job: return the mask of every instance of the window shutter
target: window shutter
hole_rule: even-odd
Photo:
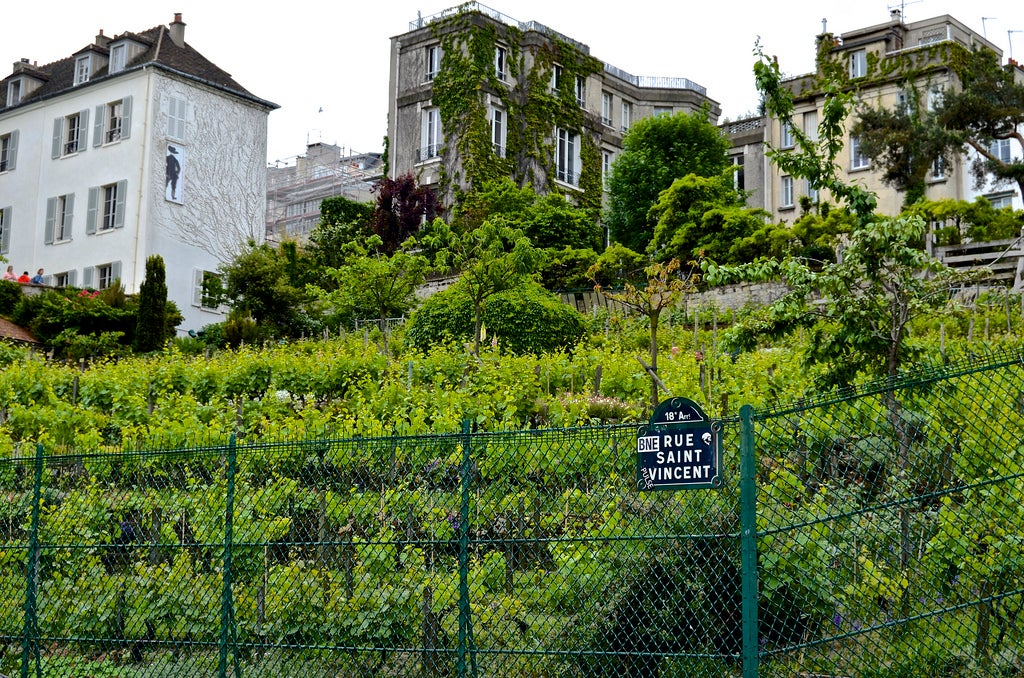
[[[76,286],[76,276],[77,270],[73,269],[67,272],[67,285],[72,287]]]
[[[77,151],[81,152],[87,149],[87,139],[89,115],[89,109],[85,109],[79,112],[80,120],[80,125],[79,136],[77,146]]]
[[[113,285],[115,281],[119,281],[121,278],[121,261],[116,261],[111,263],[111,285]]]
[[[93,281],[94,267],[84,267],[83,270],[83,288],[91,288],[93,285]]]
[[[94,147],[102,146],[103,140],[104,106],[102,105],[97,105],[95,108],[95,117],[93,135],[93,143]]]
[[[12,220],[12,207],[8,206],[0,210],[0,254],[8,254],[10,246],[10,236]]]
[[[193,269],[193,289],[192,306],[201,307],[202,303],[202,292],[203,294],[202,286],[204,278],[204,272],[200,269]]]
[[[54,238],[55,218],[57,198],[47,198],[44,240],[44,244],[52,244]]]
[[[131,120],[132,96],[128,96],[123,99],[122,104],[121,139],[128,139],[130,136]]]
[[[16,161],[19,130],[13,130],[10,134],[9,141],[8,170],[12,171],[16,169]]]
[[[65,210],[63,223],[62,223],[64,239],[66,240],[70,240],[72,236],[72,230],[74,206],[74,194],[69,194],[65,196]]]
[[[114,222],[114,228],[123,228],[124,224],[125,210],[125,201],[127,189],[127,181],[123,180],[116,183],[116,196]]]
[[[88,196],[87,219],[86,234],[95,234],[97,229],[97,216],[99,197],[99,187],[90,187]]]
[[[61,138],[63,126],[63,118],[56,118],[54,121],[51,156],[54,159],[61,157]]]

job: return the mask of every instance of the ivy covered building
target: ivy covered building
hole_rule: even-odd
[[[847,91],[853,91],[858,101],[869,106],[895,109],[917,95],[919,107],[932,107],[941,100],[943,94],[958,87],[957,65],[969,51],[983,47],[1002,56],[998,47],[953,17],[944,15],[906,24],[899,10],[892,10],[888,22],[835,35],[825,30],[817,36],[816,72],[788,79],[783,83],[796,95],[792,124],[801,126],[805,133],[816,139],[825,100],[824,83],[838,80]],[[955,157],[945,160],[935,157],[925,179],[924,198],[931,200],[953,199],[969,201],[983,194],[996,206],[1021,206],[1020,197],[1015,190],[991,184],[977,189],[969,168],[971,157]],[[882,173],[861,150],[860,138],[850,132],[858,117],[854,110],[846,120],[847,130],[844,148],[837,160],[845,182],[861,184],[878,195],[878,211],[884,214],[898,214],[904,202],[905,195],[882,182]],[[792,221],[801,214],[801,204],[830,199],[804,180],[783,174],[773,164],[767,163],[763,190],[759,197],[760,204],[778,220]],[[791,130],[778,120],[767,120],[765,138],[774,148],[783,149],[794,147]]]
[[[633,122],[648,116],[708,109],[709,121],[716,122],[721,108],[707,96],[705,88],[685,78],[658,78],[634,76],[591,55],[588,46],[536,22],[520,22],[477,3],[471,2],[410,23],[409,31],[391,39],[388,140],[389,175],[395,177],[410,172],[423,184],[435,187],[443,203],[451,206],[461,194],[491,179],[508,176],[521,186],[532,186],[540,195],[559,191],[580,206],[600,209],[603,193],[603,176],[621,149],[623,136]]]

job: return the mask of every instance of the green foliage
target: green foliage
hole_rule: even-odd
[[[115,336],[126,346],[130,346],[136,323],[136,301],[125,299],[122,288],[118,287],[109,291],[93,292],[71,288],[48,289],[38,295],[24,297],[18,304],[12,315],[13,321],[29,328],[48,350],[53,350],[55,357],[67,357],[63,352],[73,344],[77,347],[75,357],[82,357],[81,352],[86,346],[111,347],[111,341]],[[103,334],[109,335],[93,345],[89,337],[98,337]]]
[[[648,214],[661,192],[671,186],[674,181],[691,174],[703,177],[718,177],[728,166],[729,142],[720,129],[710,122],[705,111],[691,114],[679,113],[668,116],[656,116],[642,119],[633,124],[624,138],[622,152],[615,161],[607,181],[609,200],[605,221],[612,239],[636,251],[644,251],[654,235],[656,218]]]
[[[765,223],[746,236],[734,241],[730,249],[730,255],[725,259],[734,263],[751,262],[763,257],[778,259],[789,257],[806,260],[811,267],[816,267],[823,262],[835,261],[835,251],[842,235],[850,233],[857,222],[847,209],[827,209],[828,203],[819,205],[819,210],[801,215],[791,226],[785,223]],[[708,253],[708,258],[715,259]]]
[[[1016,238],[1024,227],[1024,213],[1006,208],[996,210],[987,199],[979,196],[972,202],[957,200],[923,201],[908,208],[907,213],[920,216],[933,225],[937,244],[942,245],[959,244],[966,238],[974,242]]]
[[[10,315],[21,300],[23,296],[21,285],[15,281],[5,280],[0,280],[0,314],[6,315]]]
[[[598,259],[597,253],[591,249],[576,249],[567,247],[561,250],[549,249],[546,253],[546,258],[539,271],[540,280],[545,289],[556,290],[575,289],[593,286],[593,281],[588,272]]]
[[[298,335],[294,324],[299,306],[304,300],[303,291],[294,285],[287,272],[287,260],[269,244],[256,245],[250,242],[249,247],[231,262],[221,267],[225,280],[225,293],[235,311],[251,317],[269,337]]]
[[[613,243],[603,251],[588,271],[587,275],[592,279],[594,283],[606,288],[614,288],[629,283],[638,283],[645,279],[645,270],[650,262],[645,256],[619,243]]]
[[[483,309],[482,322],[486,328],[487,336],[500,346],[516,353],[542,353],[573,348],[585,335],[585,325],[581,315],[535,283],[527,283],[517,287],[496,293],[488,299]],[[448,290],[431,296],[413,316],[406,334],[407,341],[418,350],[427,350],[434,345],[471,339],[474,335],[474,316],[471,296],[461,281]]]
[[[163,258],[158,255],[147,257],[145,278],[140,287],[135,335],[132,348],[138,352],[146,352],[161,349],[164,345],[168,336],[166,319],[167,309],[167,297],[166,274]]]

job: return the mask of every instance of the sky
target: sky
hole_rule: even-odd
[[[222,0],[177,0],[163,11],[154,3],[135,0],[108,0],[98,5],[67,0],[43,2],[4,2],[0,21],[6,28],[0,47],[0,61],[7,76],[11,65],[23,58],[43,64],[64,58],[91,43],[100,29],[108,36],[170,24],[176,12],[183,14],[186,41],[253,94],[281,106],[268,119],[268,163],[291,162],[315,141],[340,145],[346,152],[382,152],[387,120],[390,39],[405,32],[418,15],[428,17],[460,3],[440,0],[375,0],[351,1],[295,0],[252,7]],[[1010,56],[1024,62],[1024,5],[1017,0],[980,0],[970,3],[941,0],[822,2],[815,0],[780,0],[776,2],[669,2],[657,0],[618,2],[527,0],[490,0],[480,3],[520,22],[535,21],[589,46],[591,55],[634,75],[684,77],[706,87],[708,96],[721,104],[722,119],[739,119],[756,110],[758,99],[752,73],[754,46],[759,40],[765,54],[777,56],[782,72],[791,76],[814,70],[814,41],[826,20],[827,31],[837,34],[889,21],[890,9],[901,9],[908,23],[947,13],[984,35]]]

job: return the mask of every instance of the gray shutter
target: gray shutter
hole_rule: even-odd
[[[91,288],[93,285],[93,281],[94,267],[83,267],[83,288]]]
[[[99,197],[99,187],[90,187],[88,197],[86,234],[95,234],[97,230],[97,216]]]
[[[12,207],[8,206],[0,210],[0,236],[0,254],[8,254],[10,246],[10,238],[12,219]]]
[[[193,269],[193,286],[192,305],[198,307],[202,306],[204,272],[200,269]]]
[[[44,240],[44,244],[52,244],[54,239],[55,217],[57,198],[47,198]]]
[[[63,127],[63,118],[56,118],[54,121],[51,156],[54,159],[61,157],[61,139]]]
[[[67,286],[72,287],[76,286],[76,278],[77,270],[73,269],[67,272]]]
[[[65,207],[64,220],[62,224],[64,237],[65,240],[70,240],[72,237],[72,231],[75,194],[69,194],[65,196]]]
[[[114,228],[123,228],[125,215],[125,205],[127,181],[123,180],[116,183],[116,195],[114,221]]]
[[[130,138],[132,99],[131,95],[123,98],[122,105],[121,138],[126,139]]]
[[[89,119],[89,109],[85,109],[79,112],[79,121],[80,125],[78,142],[77,147],[77,151],[81,152],[87,149],[87,136],[89,127],[88,123]]]
[[[102,146],[103,141],[104,105],[97,105],[95,108],[95,117],[93,135],[93,143],[94,147]]]
[[[121,279],[121,261],[116,261],[111,263],[111,287],[117,281]]]
[[[19,131],[14,129],[10,134],[9,141],[8,170],[12,171],[16,169],[16,161],[18,141]]]

